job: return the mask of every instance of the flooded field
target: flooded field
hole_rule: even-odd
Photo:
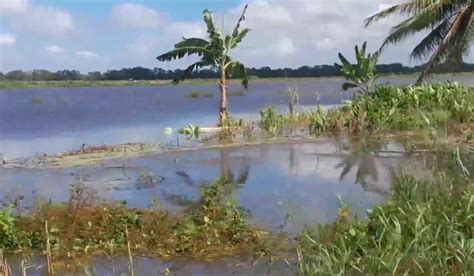
[[[226,182],[223,191],[226,198],[231,198],[250,226],[278,237],[283,236],[292,244],[307,226],[328,225],[340,218],[343,204],[360,218],[366,218],[369,209],[392,198],[395,178],[403,174],[423,180],[430,180],[438,168],[445,169],[444,158],[453,156],[445,152],[443,157],[437,156],[435,146],[426,150],[414,147],[406,148],[400,139],[321,138],[301,141],[272,141],[268,143],[187,150],[183,149],[164,149],[160,152],[131,158],[101,159],[93,164],[72,167],[42,168],[13,168],[0,165],[0,203],[6,208],[12,206],[15,214],[27,214],[41,204],[52,207],[70,203],[76,187],[86,187],[104,202],[118,204],[130,210],[159,211],[179,218],[202,206],[203,190],[220,178]],[[31,157],[39,153],[56,153],[73,150],[84,153],[84,145],[107,145],[133,142],[158,143],[176,139],[163,133],[164,129],[170,127],[177,129],[191,123],[204,126],[214,125],[217,117],[216,111],[217,93],[214,97],[192,98],[186,96],[194,90],[216,92],[212,85],[176,86],[39,89],[0,91],[0,151],[4,158]],[[57,273],[64,275],[119,275],[133,271],[138,275],[281,275],[297,274],[295,250],[285,252],[282,258],[231,255],[211,262],[188,258],[165,258],[139,253],[133,256],[133,270],[128,259],[125,255],[101,251],[86,261],[79,258],[57,268]],[[280,110],[287,110],[288,96],[280,92],[288,86],[283,83],[255,83],[247,93],[230,98],[230,109],[234,117],[253,121],[258,118],[260,109],[271,104]],[[288,84],[300,90],[299,110],[309,110],[319,102],[325,106],[339,105],[352,94],[340,92],[341,79],[327,79]],[[11,254],[6,257],[16,276],[28,263],[28,275],[43,275],[48,271],[44,255]],[[473,172],[472,153],[462,152],[457,161],[468,174]],[[407,77],[382,80],[397,85],[413,81]],[[460,81],[472,85],[472,79],[461,77]],[[229,91],[241,89],[236,84]]]
[[[162,132],[168,127],[175,129],[183,127],[190,123],[200,126],[214,126],[217,121],[218,87],[214,84],[198,85],[184,85],[171,85],[152,87],[106,87],[23,89],[0,90],[0,151],[6,159],[32,156],[37,153],[55,154],[59,152],[78,149],[85,143],[91,145],[105,145],[134,142],[148,142],[152,143],[169,142],[170,138]],[[257,119],[262,108],[271,105],[287,112],[289,98],[282,91],[289,87],[299,89],[299,110],[311,110],[318,102],[326,106],[337,105],[351,97],[351,93],[341,91],[343,79],[337,78],[326,79],[325,78],[284,82],[251,82],[248,93],[241,94],[235,92],[242,92],[241,86],[235,83],[229,86],[229,108],[232,117],[253,120]],[[392,77],[379,79],[380,83],[387,83],[398,85],[413,83],[415,77]],[[474,84],[472,78],[468,75],[455,76],[446,75],[438,78],[454,80],[470,85]],[[186,96],[194,91],[211,92],[213,97],[192,98]]]

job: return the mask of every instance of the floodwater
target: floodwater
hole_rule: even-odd
[[[91,188],[102,198],[106,200],[126,202],[127,206],[135,208],[159,208],[178,213],[190,208],[198,202],[201,187],[223,176],[233,183],[227,187],[226,193],[237,201],[240,207],[247,212],[250,221],[271,231],[278,232],[288,216],[290,218],[284,227],[287,232],[296,234],[306,225],[329,223],[335,219],[342,199],[363,215],[365,210],[382,201],[390,194],[390,188],[393,175],[407,160],[403,154],[380,155],[378,152],[385,149],[403,151],[403,147],[395,142],[380,143],[374,144],[373,150],[358,153],[356,144],[346,141],[324,140],[316,142],[268,144],[188,151],[167,152],[138,158],[121,160],[109,160],[95,166],[74,168],[44,169],[0,168],[1,198],[6,202],[15,200],[18,195],[22,196],[21,206],[26,207],[31,206],[37,199],[54,202],[68,202],[71,185],[82,183]]]
[[[84,142],[91,145],[114,144],[133,142],[148,142],[153,143],[168,142],[172,140],[162,132],[169,126],[176,130],[191,123],[200,126],[213,126],[217,121],[218,92],[217,85],[210,84],[200,85],[190,85],[184,84],[179,86],[167,85],[152,87],[101,87],[22,89],[0,90],[0,151],[4,158],[29,157],[39,153],[55,154],[64,151],[78,149]],[[237,84],[230,85],[229,111],[233,117],[251,120],[258,119],[260,109],[272,105],[283,111],[287,109],[288,97],[281,92],[289,87],[298,89],[300,96],[300,109],[305,110],[311,109],[319,102],[323,105],[329,106],[341,104],[345,100],[351,97],[351,93],[340,91],[344,79],[337,78],[323,79],[317,79],[267,83],[259,82],[251,83],[247,94],[243,96],[232,96],[233,92],[243,89]],[[414,77],[381,78],[380,82],[396,85],[414,83]],[[193,91],[213,92],[215,97],[191,98],[185,96]],[[474,80],[468,75],[460,75],[454,80],[474,86]]]
[[[394,141],[368,142],[363,148],[357,141],[328,139],[318,141],[268,144],[188,151],[172,151],[131,159],[108,160],[94,166],[70,168],[44,169],[0,168],[0,199],[4,205],[14,201],[26,209],[38,200],[57,202],[68,202],[71,186],[80,183],[93,189],[104,200],[126,202],[127,206],[135,208],[159,208],[178,214],[196,205],[199,199],[201,187],[222,177],[232,181],[225,191],[245,212],[250,223],[276,233],[283,231],[294,237],[307,225],[331,223],[337,216],[341,198],[363,217],[366,211],[389,197],[394,174],[401,171],[425,178],[430,176],[430,156],[412,156],[405,153],[402,145]],[[191,124],[210,127],[216,120],[217,90],[215,85],[181,85],[179,86],[79,88],[0,90],[0,151],[5,158],[26,157],[39,152],[53,153],[79,148],[84,142],[93,145],[133,142],[169,142],[163,132],[166,127],[179,128]],[[279,262],[269,265],[264,262],[253,265],[252,260],[230,259],[213,262],[198,262],[190,260],[162,261],[153,258],[135,257],[134,270],[137,275],[163,275],[166,270],[173,275],[287,275],[295,273],[285,262]],[[229,108],[234,118],[257,119],[259,110],[270,104],[285,111],[288,100],[282,92],[287,83],[253,83],[246,95],[229,97]],[[325,106],[338,105],[351,95],[340,91],[342,79],[322,79],[288,83],[289,87],[298,87],[300,95],[300,109],[311,109],[318,101]],[[120,275],[128,272],[128,260],[121,257],[112,258],[98,257],[79,270],[65,269],[60,275]],[[43,275],[45,271],[44,256],[34,256],[28,260],[28,275]],[[215,92],[215,97],[193,99],[184,96],[194,90]],[[413,82],[413,78],[397,78],[381,80],[396,85]],[[22,256],[8,256],[9,262],[16,273]],[[470,85],[474,83],[467,75],[459,80]],[[230,92],[240,90],[238,85],[231,85]]]
[[[428,154],[413,156],[405,153],[402,145],[394,141],[367,141],[361,150],[361,141],[327,139],[313,142],[281,143],[186,151],[166,152],[139,158],[107,161],[94,166],[80,168],[40,169],[0,168],[0,197],[5,205],[15,200],[21,208],[27,208],[39,200],[55,202],[65,202],[69,200],[70,187],[80,182],[96,191],[101,198],[112,201],[125,201],[128,207],[165,209],[170,212],[179,213],[193,207],[198,202],[200,188],[220,177],[225,177],[232,182],[225,191],[245,211],[249,222],[276,234],[282,231],[294,237],[307,225],[331,223],[337,216],[341,199],[363,218],[367,210],[390,197],[393,177],[396,173],[402,172],[424,178],[429,177],[434,157]],[[200,262],[187,259],[168,261],[138,256],[134,260],[135,275],[163,275],[165,271],[170,271],[172,275],[288,275],[295,274],[294,268],[282,260],[271,264],[264,260],[256,263],[250,258],[233,258],[211,262]],[[107,258],[98,256],[76,268],[63,268],[62,275],[121,275],[128,272],[128,259],[124,257]],[[31,268],[27,275],[43,275],[46,270],[44,256],[34,256],[27,260]],[[13,269],[18,269],[22,258],[19,254],[7,257]],[[144,176],[154,176],[155,182],[143,181]]]

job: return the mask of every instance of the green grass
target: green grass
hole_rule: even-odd
[[[470,180],[462,179],[458,177],[431,182],[418,181],[409,177],[397,178],[394,188],[394,194],[392,199],[370,211],[367,219],[348,219],[348,209],[341,209],[339,219],[331,225],[307,228],[299,237],[299,266],[301,274],[306,275],[473,275],[474,271],[474,183]]]
[[[137,80],[133,81],[125,80],[106,80],[92,81],[86,80],[64,81],[14,81],[0,80],[0,89],[30,88],[79,87],[97,87],[120,86],[148,86],[171,85],[172,80]],[[331,77],[318,77],[296,78],[285,78],[281,77],[269,78],[263,78],[251,77],[250,83],[263,83],[286,82],[313,81],[317,81],[327,79],[343,79],[343,76],[335,76]],[[183,84],[216,84],[216,88],[219,81],[218,79],[191,79],[183,82]],[[387,77],[399,77],[403,78],[408,77],[416,77],[418,74],[386,74]],[[242,80],[234,79],[229,79],[228,83],[240,84]],[[450,78],[453,74],[437,74],[436,77],[443,77]],[[472,76],[472,73],[456,73],[455,76]],[[241,93],[235,93],[237,94],[232,96],[240,96]]]
[[[388,86],[379,86],[368,96],[358,96],[339,107],[326,111],[320,106],[310,112],[297,113],[292,116],[288,114],[277,114],[274,109],[270,108],[260,111],[261,116],[260,127],[271,136],[278,136],[284,129],[296,126],[307,130],[314,135],[341,134],[358,134],[395,133],[411,131],[426,130],[438,134],[442,133],[447,135],[460,127],[465,128],[464,132],[468,133],[474,121],[474,88],[447,82],[449,83],[430,84],[417,87],[410,86],[402,88]]]

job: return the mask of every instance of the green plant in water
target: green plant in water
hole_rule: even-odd
[[[188,140],[194,139],[198,139],[200,137],[201,131],[200,127],[198,126],[194,126],[190,123],[187,128],[182,128],[178,130],[178,134],[185,135]]]
[[[158,61],[169,61],[182,58],[191,55],[196,55],[200,57],[200,60],[192,64],[184,70],[181,78],[173,80],[177,83],[191,76],[193,72],[207,67],[220,71],[220,81],[219,86],[221,98],[219,108],[219,124],[221,125],[228,119],[227,102],[227,78],[232,77],[243,78],[243,86],[247,89],[248,80],[246,68],[243,64],[233,59],[229,56],[229,52],[238,46],[251,29],[245,28],[240,30],[241,24],[245,19],[246,5],[233,30],[230,35],[225,35],[222,30],[218,30],[213,20],[211,11],[203,10],[203,18],[207,28],[208,40],[200,38],[183,38],[183,40],[176,44],[174,49],[157,57]]]
[[[318,133],[324,133],[326,130],[326,113],[323,108],[319,105],[318,105],[317,109],[315,112],[311,112],[310,119],[309,129],[311,133],[315,134]]]
[[[361,49],[356,45],[355,48],[355,55],[357,63],[353,66],[340,52],[338,55],[342,65],[336,64],[334,65],[341,66],[341,71],[344,75],[347,81],[342,86],[343,90],[347,90],[350,88],[358,88],[360,93],[365,96],[368,96],[371,91],[375,81],[378,76],[376,72],[376,67],[378,60],[378,56],[370,54],[370,53],[366,55],[366,42],[364,42]]]
[[[261,118],[260,123],[260,127],[270,136],[276,136],[280,134],[282,130],[285,120],[285,118],[281,115],[276,113],[275,109],[272,107],[268,107],[267,109],[263,110],[260,111],[260,116]]]

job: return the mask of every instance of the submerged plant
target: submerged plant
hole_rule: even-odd
[[[244,78],[242,83],[246,89],[248,81],[246,68],[243,64],[233,59],[229,56],[229,52],[238,46],[250,30],[247,28],[240,30],[241,24],[245,19],[246,5],[233,30],[230,35],[225,35],[222,30],[218,30],[213,20],[211,11],[203,10],[203,16],[209,38],[208,40],[200,38],[185,38],[180,42],[176,44],[174,49],[157,57],[158,61],[169,61],[182,58],[191,55],[196,55],[200,57],[200,60],[194,63],[184,70],[180,78],[174,80],[175,84],[193,75],[192,73],[203,68],[208,67],[214,70],[218,70],[220,74],[220,80],[219,87],[220,91],[219,124],[222,125],[228,119],[227,100],[227,87],[226,80],[230,77],[235,77]]]

